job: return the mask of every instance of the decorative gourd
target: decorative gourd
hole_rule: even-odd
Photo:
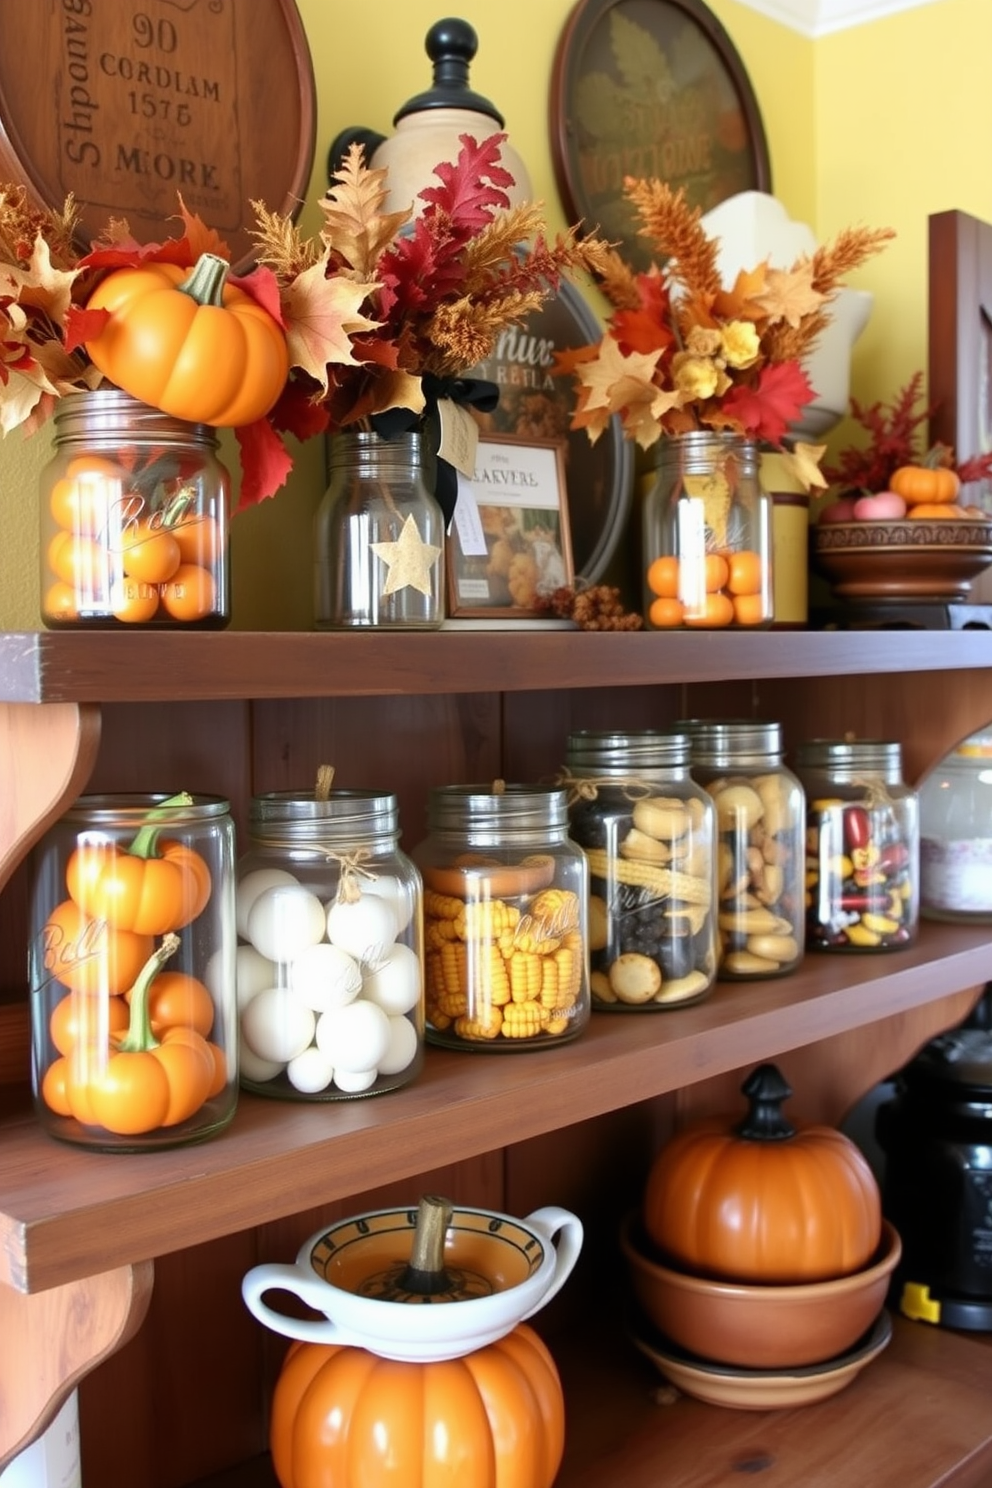
[[[923,503],[942,505],[954,503],[959,493],[961,482],[955,471],[949,467],[938,465],[908,465],[897,468],[890,480],[890,488],[903,498],[911,508]]]
[[[87,310],[105,309],[110,315],[99,335],[84,344],[94,365],[122,391],[176,418],[221,427],[243,427],[256,421],[272,408],[285,384],[290,364],[285,333],[274,317],[245,291],[226,282],[229,265],[216,255],[203,253],[191,270],[160,262],[114,270],[101,281],[87,302]]]
[[[796,1129],[783,1116],[779,1106],[793,1093],[774,1064],[765,1064],[753,1071],[741,1088],[750,1101],[749,1113],[736,1127],[724,1117],[705,1120],[676,1135],[659,1153],[648,1176],[642,1216],[649,1238],[675,1265],[699,1275],[751,1283],[790,1284],[837,1278],[867,1266],[881,1239],[881,1201],[876,1179],[858,1147],[838,1129],[820,1125]]]
[[[449,1488],[456,1483],[478,1488],[552,1488],[564,1449],[564,1402],[559,1378],[551,1355],[533,1329],[523,1323],[499,1341],[456,1359],[419,1364],[390,1361],[359,1348],[299,1342],[290,1347],[275,1387],[270,1424],[270,1444],[274,1469],[281,1488],[412,1488]]]

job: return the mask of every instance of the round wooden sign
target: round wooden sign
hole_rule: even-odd
[[[80,211],[80,246],[84,251],[113,218],[126,220],[140,242],[158,241],[177,233],[178,197],[224,238],[239,269],[252,260],[253,199],[295,218],[309,184],[315,141],[315,90],[310,52],[294,0],[30,0],[0,0],[0,174],[9,182],[24,185],[41,206],[59,208],[71,193]]]

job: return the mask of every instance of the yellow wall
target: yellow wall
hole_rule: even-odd
[[[812,43],[734,0],[710,0],[710,7],[732,38],[758,97],[769,144],[773,189],[795,218],[811,223],[821,240],[849,222],[893,226],[899,240],[851,281],[876,293],[875,312],[853,355],[852,393],[863,401],[889,397],[926,358],[926,220],[929,213],[954,207],[992,219],[992,181],[984,164],[984,147],[992,135],[992,95],[986,86],[987,59],[992,43],[992,7],[987,0],[941,0]],[[369,0],[360,7],[342,0],[296,0],[311,46],[319,95],[314,173],[301,226],[313,233],[319,219],[314,205],[325,185],[327,146],[343,126],[362,124],[388,135],[397,107],[431,83],[423,36],[446,11],[436,0]],[[574,0],[462,0],[452,11],[472,22],[480,43],[470,82],[503,111],[512,141],[528,165],[535,197],[544,201],[552,229],[565,224],[552,171],[547,104],[554,52]],[[289,487],[264,506],[236,518],[233,540],[234,623],[240,627],[310,627],[310,520],[323,488],[322,452],[317,441],[298,453]],[[0,627],[19,630],[38,627],[36,483],[49,448],[45,431],[28,442],[15,432],[0,447]],[[236,465],[233,449],[224,441],[229,464]]]

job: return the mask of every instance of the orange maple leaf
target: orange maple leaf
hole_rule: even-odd
[[[788,270],[769,269],[767,275],[767,287],[756,299],[763,312],[772,321],[785,320],[790,327],[798,328],[805,317],[816,311],[828,297],[812,287],[813,263],[808,259]]]
[[[378,329],[379,323],[362,314],[360,308],[370,294],[378,288],[377,284],[354,281],[338,274],[327,277],[328,256],[326,252],[312,267],[300,273],[284,292],[283,307],[291,365],[299,367],[316,381],[324,393],[328,389],[327,367],[329,363],[358,365],[350,338],[353,334]]]
[[[732,320],[748,319],[757,320],[767,313],[760,302],[766,288],[767,264],[761,263],[753,269],[739,271],[732,287],[722,291],[715,296],[713,304],[713,313],[721,319]]]

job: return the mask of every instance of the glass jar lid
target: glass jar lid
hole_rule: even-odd
[[[324,800],[314,795],[290,791],[271,792],[253,797],[250,802],[248,816],[250,834],[258,841],[273,841],[286,837],[302,845],[345,844],[356,839],[396,835],[399,829],[398,801],[395,794],[359,789],[336,789]]]
[[[578,730],[568,734],[566,749],[566,764],[573,770],[622,773],[627,774],[686,765],[689,761],[691,741],[687,733],[678,731],[646,730],[633,732]]]
[[[685,731],[690,738],[692,764],[714,768],[742,767],[753,764],[758,767],[766,766],[780,757],[782,749],[782,731],[779,722],[752,720],[704,720],[691,719],[678,721],[676,729]]]
[[[53,417],[56,443],[109,440],[120,443],[124,435],[130,441],[152,440],[169,445],[194,443],[216,448],[219,443],[217,431],[207,424],[190,422],[166,413],[118,389],[101,388],[93,391],[68,394],[58,400]]]
[[[565,827],[568,823],[567,792],[562,788],[538,785],[510,784],[499,781],[490,786],[478,785],[450,785],[431,789],[428,802],[428,823],[431,830],[509,833]]]
[[[822,771],[840,780],[847,780],[867,774],[879,776],[888,783],[899,783],[901,779],[901,747],[898,742],[877,740],[848,740],[812,739],[801,744],[796,751],[797,768]]]

